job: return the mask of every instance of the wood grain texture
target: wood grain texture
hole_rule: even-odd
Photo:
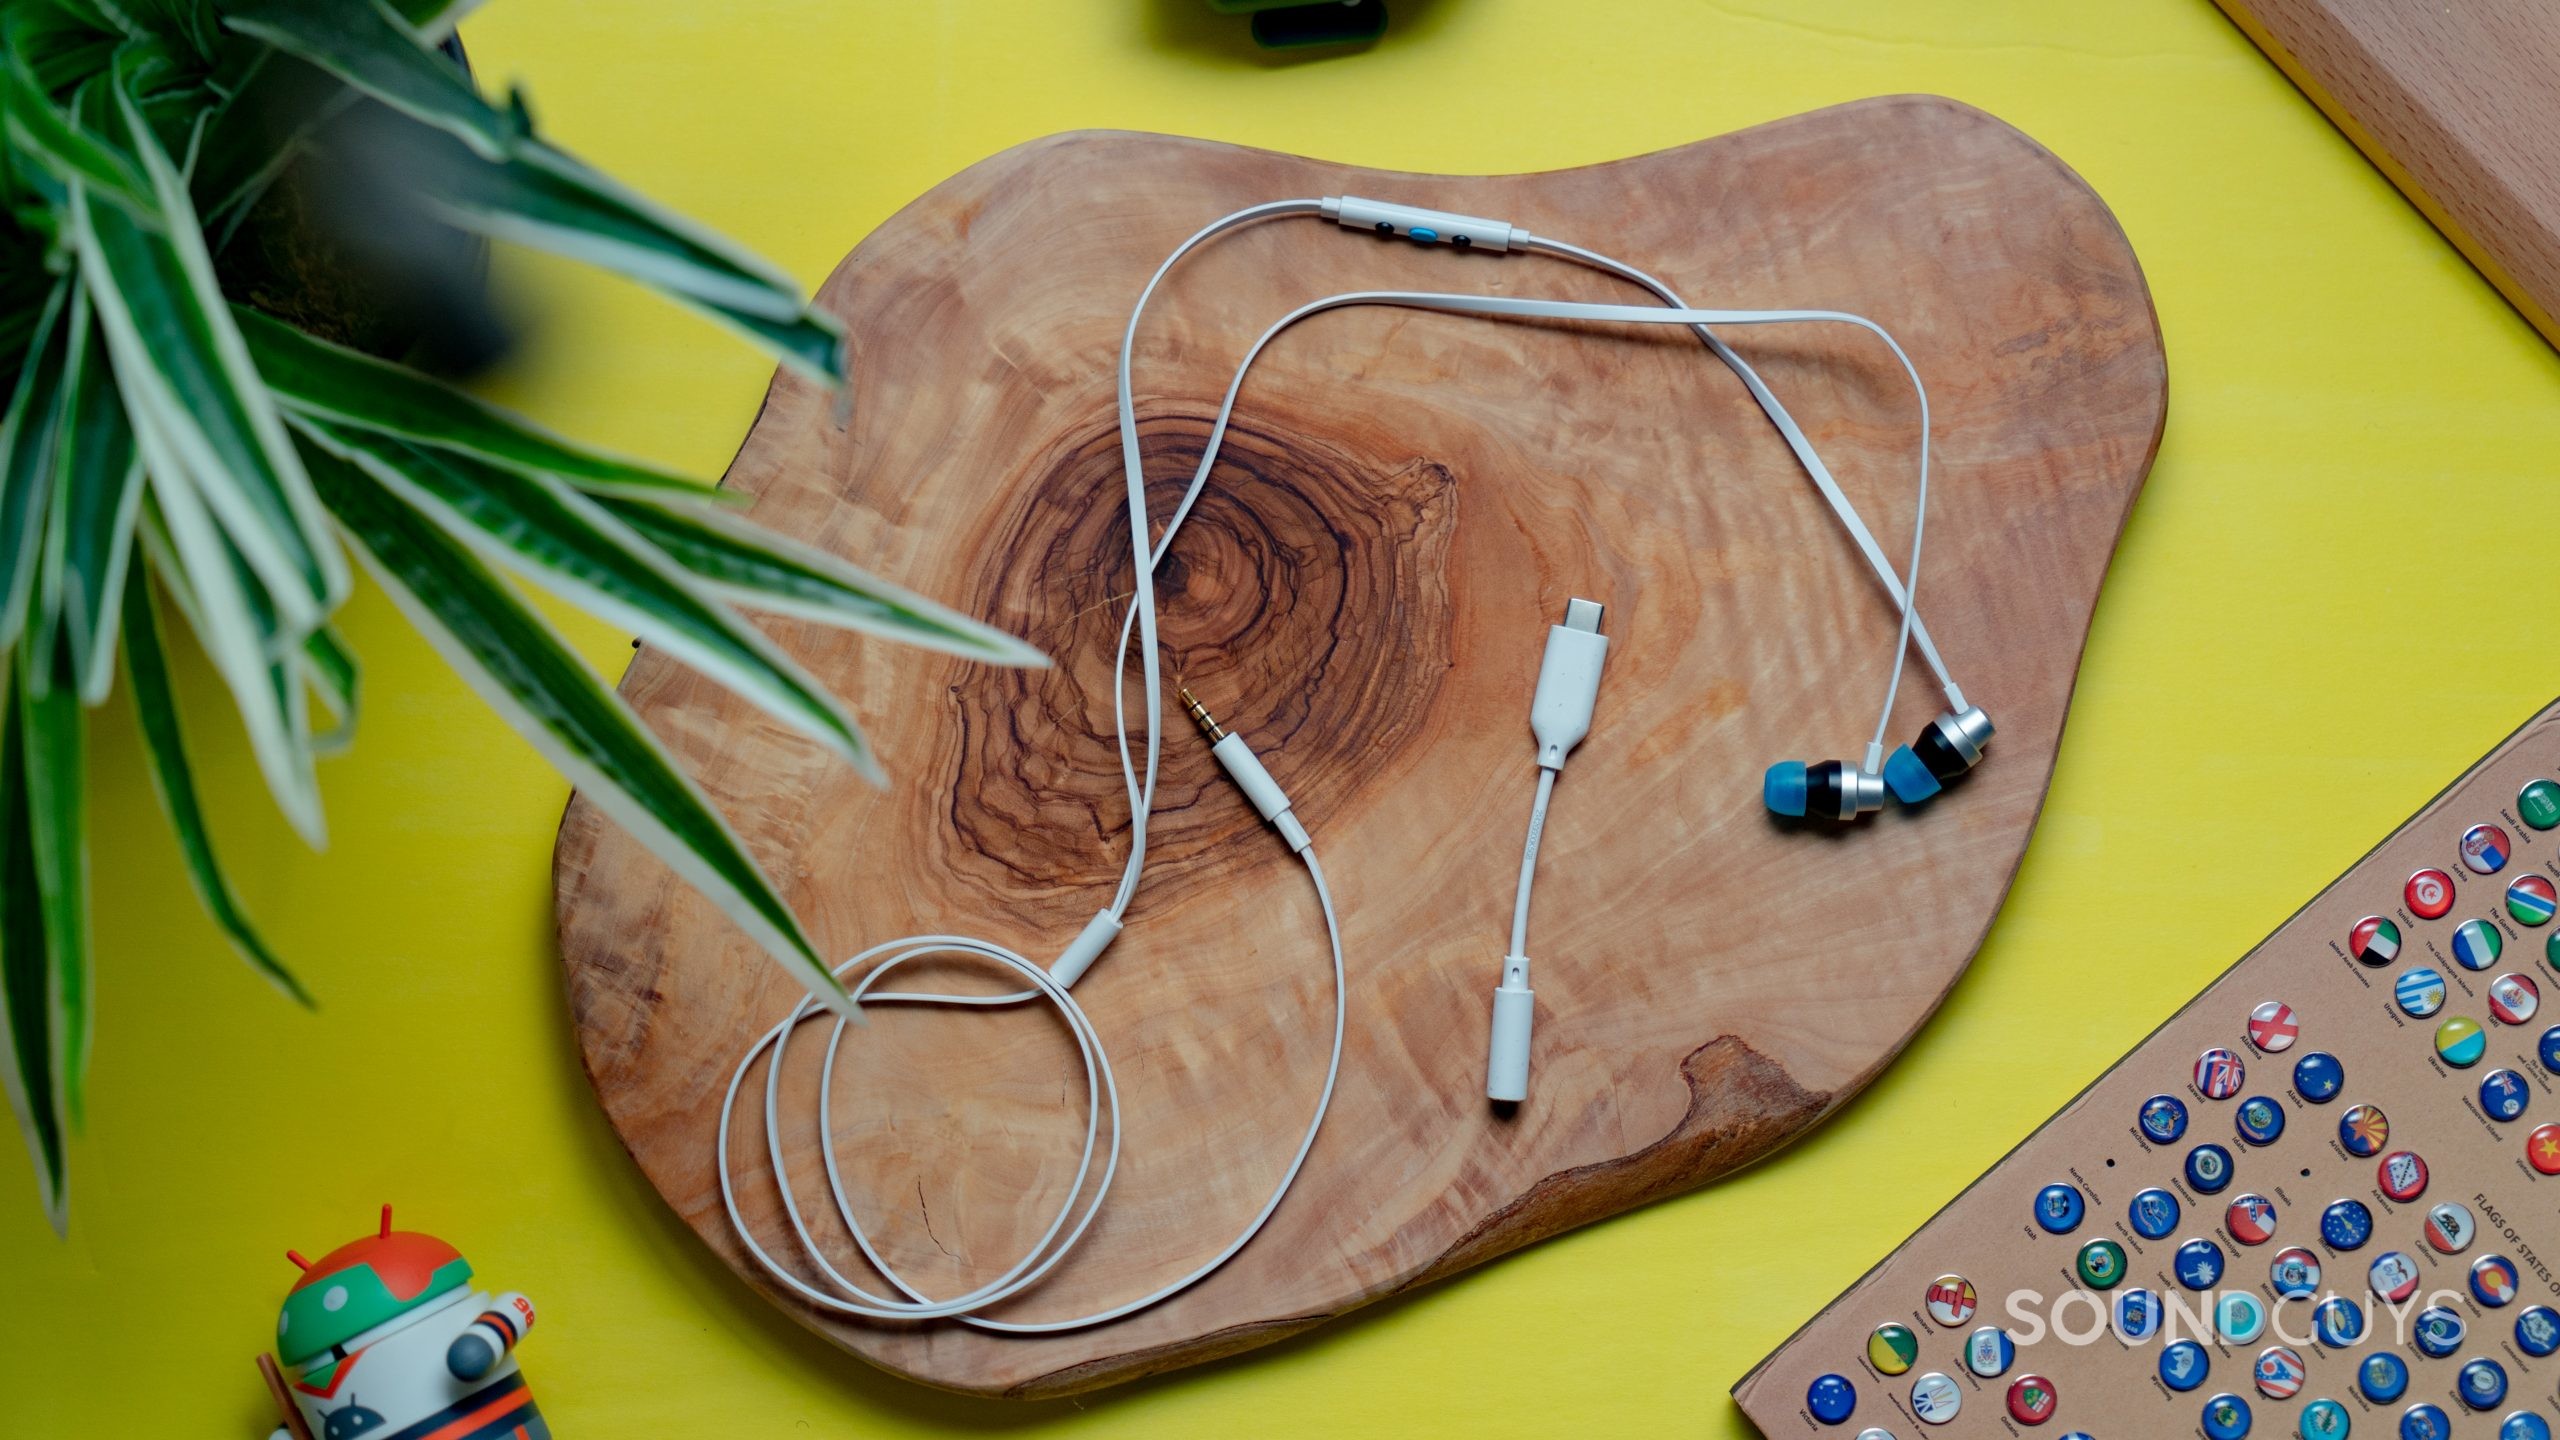
[[[2526,874],[2560,879],[2560,832],[2536,831],[2517,817],[2519,789],[2560,772],[2560,702],[2537,715],[2398,828],[1975,1182],[1734,1387],[1741,1409],[1772,1440],[1840,1434],[1870,1426],[1955,1440],[2019,1435],[2002,1402],[2017,1375],[2044,1375],[2060,1398],[2046,1432],[2188,1437],[2208,1396],[2235,1392],[2256,1408],[2256,1435],[2297,1435],[2299,1407],[2325,1395],[2349,1406],[2356,1433],[2392,1433],[2402,1405],[2428,1401],[2456,1417],[2457,1434],[2486,1435],[2513,1409],[2549,1415],[2560,1400],[2560,1363],[2531,1360],[2508,1342],[2519,1309],[2560,1301],[2549,1257],[2560,1253],[2559,1182],[2525,1163],[2529,1135],[2554,1118],[2552,1072],[2536,1058],[2551,1002],[2525,1024],[2502,1024],[2489,1006],[2490,985],[2507,973],[2550,987],[2546,929],[2515,923],[2500,903],[2506,886]],[[2130,1347],[2102,1330],[2107,1299],[2075,1278],[2075,1252],[2096,1239],[2114,1240],[2126,1253],[2121,1291],[2143,1287],[2186,1311],[2176,1333],[2194,1339],[2210,1297],[2186,1290],[2170,1273],[2177,1248],[2197,1237],[2217,1242],[2229,1259],[2216,1294],[2249,1293],[2274,1306],[2269,1261],[2286,1247],[2308,1247],[2322,1267],[2315,1297],[2345,1296],[2367,1312],[2362,1341],[2344,1347],[2312,1344],[2312,1297],[2284,1304],[2277,1329],[2252,1344],[2211,1343],[2210,1374],[2190,1393],[2172,1393],[2156,1377],[2166,1332]],[[2430,1169],[2424,1193],[2396,1204],[2378,1188],[2382,1159],[2351,1156],[2339,1143],[2341,1113],[2361,1103],[2386,1112],[2389,1150],[2418,1153]],[[2233,1122],[2240,1097],[2209,1100],[2194,1087],[2194,1065],[2208,1046],[2242,1057],[2246,1096],[2269,1096],[2289,1118],[2271,1144],[2244,1144]],[[2005,1379],[1977,1380],[1960,1363],[1963,1335],[1987,1323],[2018,1336],[2017,1364]],[[2468,1341],[2451,1358],[2427,1359],[2409,1343],[2410,1319],[2428,1305],[2451,1305],[2468,1325]],[[2253,1359],[2276,1342],[2294,1348],[2307,1371],[2298,1402],[2279,1404],[2251,1386]],[[2467,1292],[2467,1268],[2492,1253],[2521,1262],[2521,1297],[2510,1310],[2478,1305]],[[2357,1392],[2358,1365],[2376,1350],[2394,1350],[2413,1368],[2405,1402],[2369,1403]],[[2507,1400],[2478,1415],[2455,1393],[2458,1368],[2484,1354],[2509,1367]],[[1865,1362],[1868,1335],[1888,1320],[1911,1328],[1921,1347],[1909,1374],[1885,1377]],[[1967,1324],[1936,1326],[1922,1304],[1932,1280],[1952,1272],[1973,1282],[1981,1309]],[[2532,1096],[2520,1119],[2494,1123],[2474,1100],[2480,1080],[2502,1066],[2523,1076]],[[1952,1422],[1922,1425],[1910,1412],[1911,1383],[1933,1370],[1957,1379],[1962,1407]],[[1808,1386],[1826,1372],[1853,1379],[1859,1408],[1841,1430],[1817,1423],[1806,1409]],[[2072,1234],[2050,1235],[2031,1222],[2037,1192],[2059,1181],[2083,1191],[2086,1217]],[[2446,1065],[2430,1043],[2437,1024],[2464,1015],[2486,1028],[2487,1050],[2470,1070]],[[2439,972],[2447,994],[2440,1016],[2414,1020],[2394,1006],[2395,977],[2421,965]],[[2291,1050],[2262,1054],[2246,1038],[2250,1010],[2270,998],[2291,1006],[2300,1028]],[[2394,1250],[2420,1262],[2419,1299],[2389,1306],[2369,1289],[2368,1266]],[[2449,1200],[2471,1210],[2478,1235],[2455,1256],[2420,1241],[2430,1207]],[[2373,1219],[2370,1244],[2339,1250],[2322,1240],[2321,1213],[2341,1197],[2365,1203]],[[2369,914],[2391,919],[2405,940],[2396,962],[2367,967],[2349,954],[2350,933]],[[2129,1199],[2152,1186],[2173,1192],[2180,1221],[2163,1239],[2143,1240],[2127,1223]],[[2226,1190],[2200,1195],[2182,1179],[2182,1158],[2198,1143],[2221,1144],[2233,1157]],[[2505,829],[2512,856],[2495,875],[2475,875],[2461,860],[2461,836],[2482,822]],[[2428,921],[2407,909],[2402,887],[2421,868],[2440,869],[2455,889],[2450,912]],[[2474,973],[2451,956],[2454,930],[2477,917],[2501,936],[2501,962]],[[2318,1050],[2341,1064],[2343,1087],[2326,1103],[2308,1103],[2291,1082],[2295,1063]],[[2153,1145],[2136,1125],[2146,1097],[2177,1096],[2191,1113],[2184,1136]],[[2225,1209],[2245,1193],[2276,1205],[2275,1232],[2253,1246],[2232,1235]]]
[[[2222,8],[2550,342],[2560,342],[2560,146],[2560,8],[2537,0],[2216,0]]]
[[[655,652],[636,658],[622,688],[727,811],[828,952],[954,929],[1052,955],[1109,896],[1129,824],[1110,744],[1112,643],[1131,580],[1110,392],[1127,304],[1164,252],[1207,219],[1264,198],[1354,192],[1491,216],[1633,257],[1703,304],[1852,308],[1893,328],[1930,382],[1939,438],[1923,609],[1965,683],[2000,723],[1993,758],[1923,815],[1892,813],[1848,831],[1773,823],[1757,799],[1770,760],[1856,753],[1882,685],[1892,610],[1742,387],[1690,337],[1361,309],[1310,320],[1261,362],[1213,485],[1161,575],[1167,666],[1252,739],[1311,827],[1338,890],[1353,993],[1341,1094],[1305,1174],[1266,1232],[1228,1267],[1178,1299],[1108,1328],[1036,1340],[793,1314],[870,1361],[937,1386],[1022,1397],[1087,1389],[1241,1350],[1753,1162],[1809,1127],[1883,1067],[1961,973],[2004,895],[2044,795],[2096,590],[2163,425],[2165,364],[2147,289],[2113,217],[2055,157],[1997,120],[1941,98],[1866,101],[1611,165],[1520,177],[1403,176],[1165,136],[1072,133],[1009,150],[941,184],[863,241],[819,292],[856,338],[852,422],[803,382],[780,375],[727,478],[768,522],[992,618],[1058,658],[1049,672],[1005,672],[790,625],[782,642],[862,707],[896,779],[881,793]],[[1321,1073],[1328,995],[1322,932],[1306,880],[1187,732],[1170,728],[1146,882],[1124,937],[1078,989],[1120,1072],[1128,1128],[1121,1177],[1083,1247],[1004,1319],[1073,1315],[1142,1293],[1195,1266],[1258,1206],[1295,1143]],[[793,1001],[795,985],[589,805],[572,802],[556,853],[559,928],[578,1039],[604,1109],[655,1187],[725,1260],[762,1285],[721,1216],[712,1150],[719,1093],[742,1046]],[[1083,1082],[1055,1019],[1032,1012],[882,1014],[836,1082],[838,1141],[884,1253],[931,1292],[983,1282],[1033,1239],[1073,1175]],[[1401,285],[1618,301],[1626,287],[1554,261],[1380,242],[1304,219],[1260,226],[1207,249],[1172,281],[1142,334],[1138,393],[1157,506],[1171,505],[1241,346],[1290,306],[1328,291]],[[1532,925],[1539,1013],[1533,1100],[1506,1116],[1482,1100],[1485,1031],[1533,777],[1525,712],[1545,628],[1574,593],[1606,600],[1613,648],[1597,729],[1557,792]],[[1908,543],[1915,412],[1901,373],[1873,342],[1793,327],[1738,336],[1892,548]],[[813,1044],[785,1069],[788,1167],[803,1202],[819,1205]],[[759,1235],[782,1244],[756,1118],[735,1140]],[[1894,729],[1916,734],[1935,700],[1913,683]],[[861,1264],[833,1225],[830,1259]]]

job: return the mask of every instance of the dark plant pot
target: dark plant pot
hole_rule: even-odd
[[[361,100],[320,124],[309,147],[285,169],[222,245],[215,259],[225,293],[323,338],[442,375],[462,376],[485,368],[506,353],[513,336],[493,303],[488,280],[488,244],[431,216],[402,182],[400,166],[381,162],[386,129],[415,123]],[[470,70],[457,39],[443,47],[467,76]]]

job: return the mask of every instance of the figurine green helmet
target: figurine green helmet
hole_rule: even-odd
[[[467,1262],[449,1244],[426,1234],[391,1230],[391,1206],[384,1205],[378,1234],[347,1243],[313,1263],[291,1250],[286,1253],[304,1272],[283,1302],[277,1333],[277,1358],[289,1367],[303,1368],[356,1336],[407,1315],[425,1311],[435,1301],[465,1287],[473,1274]]]

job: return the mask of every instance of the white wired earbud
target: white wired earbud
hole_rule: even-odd
[[[813,999],[801,1002],[742,1055],[722,1102],[717,1151],[723,1206],[748,1255],[775,1281],[822,1310],[884,1320],[953,1319],[995,1333],[1044,1334],[1104,1324],[1164,1301],[1213,1273],[1259,1233],[1304,1168],[1340,1076],[1347,994],[1339,921],[1310,839],[1281,790],[1241,738],[1226,734],[1187,691],[1182,697],[1229,774],[1307,868],[1327,933],[1334,993],[1331,1049],[1313,1112],[1294,1154],[1261,1207],[1225,1245],[1179,1278],[1127,1301],[1080,1316],[1046,1321],[1002,1321],[985,1313],[1035,1287],[1089,1231],[1117,1173],[1122,1132],[1118,1090],[1097,1028],[1069,990],[1119,935],[1142,874],[1159,766],[1163,701],[1154,575],[1210,478],[1240,390],[1254,361],[1279,333],[1307,316],[1348,305],[1391,305],[1497,318],[1687,325],[1742,379],[1878,577],[1901,616],[1892,672],[1863,775],[1893,774],[1882,753],[1904,657],[1915,644],[1955,712],[1923,735],[1918,763],[1937,773],[1940,749],[1970,764],[1990,730],[1957,690],[1913,604],[1926,514],[1929,431],[1925,387],[1901,347],[1875,322],[1834,310],[1693,310],[1661,283],[1622,262],[1493,221],[1346,197],[1271,202],[1237,211],[1195,232],[1160,263],[1133,306],[1118,355],[1116,398],[1133,555],[1143,556],[1113,666],[1116,747],[1131,809],[1130,852],[1114,895],[1047,968],[993,940],[926,934],[871,946],[838,966],[856,1002],[991,1007],[1042,1001],[1056,1009],[1076,1043],[1086,1079],[1088,1115],[1075,1180],[1040,1238],[997,1277],[963,1294],[934,1300],[901,1276],[878,1251],[858,1220],[839,1167],[832,1122],[833,1081],[847,1026],[836,1019],[822,1061],[819,1119],[824,1167],[835,1212],[866,1259],[898,1294],[868,1290],[826,1259],[788,1185],[780,1116],[780,1071],[792,1032],[821,1013]],[[1658,296],[1662,308],[1406,291],[1357,291],[1313,301],[1280,319],[1247,350],[1228,387],[1193,477],[1160,539],[1151,539],[1131,371],[1136,332],[1146,306],[1179,260],[1218,235],[1266,220],[1300,215],[1459,248],[1543,253],[1617,274]],[[1758,375],[1710,327],[1804,322],[1850,324],[1875,334],[1893,351],[1921,398],[1921,444],[1917,514],[1906,582],[1889,562],[1798,426]],[[1502,1100],[1525,1096],[1531,1012],[1525,951],[1530,887],[1554,777],[1589,726],[1607,641],[1599,633],[1601,606],[1577,599],[1551,635],[1532,715],[1541,775],[1514,908],[1512,945],[1498,997],[1487,1092]],[[730,1161],[731,1118],[750,1069],[769,1052],[764,1107],[769,1162],[787,1223],[826,1287],[802,1279],[754,1237],[740,1211]],[[1021,978],[1029,988],[988,996],[876,989],[897,968],[932,955],[975,958]],[[1134,639],[1140,652],[1145,758],[1143,773],[1131,754],[1125,712],[1125,656]]]

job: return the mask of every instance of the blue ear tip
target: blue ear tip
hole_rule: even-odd
[[[1883,768],[1883,776],[1887,785],[1903,805],[1917,805],[1937,794],[1942,787],[1937,779],[1906,744],[1895,749],[1887,759]]]
[[[1780,815],[1798,817],[1805,815],[1807,794],[1807,765],[1801,761],[1781,761],[1770,766],[1764,777],[1764,803],[1769,810]]]

